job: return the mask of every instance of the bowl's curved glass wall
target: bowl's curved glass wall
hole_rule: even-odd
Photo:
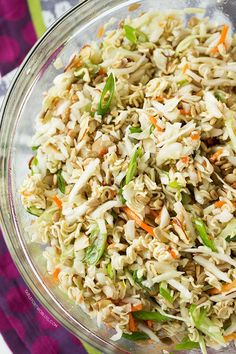
[[[235,30],[236,20],[236,1],[199,0],[194,1],[182,0],[175,1],[171,0],[146,0],[138,1],[104,0],[85,1],[70,11],[58,22],[51,27],[47,33],[34,47],[19,70],[5,100],[2,110],[0,157],[1,163],[0,175],[1,197],[1,222],[6,241],[14,260],[27,283],[38,298],[61,323],[76,335],[86,340],[104,353],[144,353],[148,350],[150,354],[161,352],[161,348],[151,345],[145,346],[125,341],[115,343],[110,341],[107,329],[97,327],[95,322],[90,320],[78,307],[72,303],[58,290],[47,276],[43,259],[41,246],[29,242],[25,228],[30,221],[30,216],[26,214],[21,205],[18,190],[28,169],[27,164],[32,154],[30,146],[30,141],[34,131],[35,118],[40,109],[43,92],[51,86],[53,78],[61,72],[55,69],[52,63],[59,56],[65,65],[69,57],[83,45],[93,40],[97,40],[96,35],[99,26],[114,17],[117,21],[114,25],[122,18],[128,15],[134,16],[148,9],[154,9],[163,11],[171,9],[182,9],[188,7],[198,7],[205,8],[208,16],[220,23],[230,23]],[[133,2],[141,5],[134,11],[130,12],[130,6]],[[236,352],[232,349],[231,354]]]

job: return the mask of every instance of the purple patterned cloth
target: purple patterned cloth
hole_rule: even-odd
[[[0,232],[0,324],[0,331],[9,347],[14,354],[87,354],[81,343],[76,337],[71,334],[56,321],[41,305],[34,297],[30,290],[25,284],[13,262],[5,244],[2,234]]]
[[[27,4],[27,0],[0,0],[0,73],[2,76],[9,72],[15,68],[21,63],[25,56],[37,39],[34,28],[32,23]]]

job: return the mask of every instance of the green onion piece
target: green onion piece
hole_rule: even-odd
[[[152,124],[150,128],[150,134],[152,134],[155,129],[155,126]]]
[[[233,237],[227,236],[226,239],[227,242],[236,242],[236,236]]]
[[[218,343],[222,345],[226,344],[225,343],[224,337],[222,335],[220,327],[214,324],[206,315],[207,310],[203,308],[197,308],[197,305],[193,304],[190,307],[189,312],[196,328],[203,333],[211,338]]]
[[[139,127],[130,127],[130,129],[129,127],[130,133],[134,134],[132,133],[138,133],[142,132],[142,129]]]
[[[223,92],[221,91],[215,91],[214,94],[215,98],[219,101],[223,102],[224,103],[226,102],[226,98]]]
[[[44,211],[44,209],[39,209],[33,206],[29,208],[27,208],[27,212],[35,216],[39,217]]]
[[[134,311],[132,313],[135,318],[139,320],[152,320],[158,322],[166,322],[171,320],[172,319],[168,317],[163,315],[157,311],[153,312],[145,311]]]
[[[143,32],[128,25],[125,25],[124,28],[125,33],[125,37],[131,42],[135,44],[137,44],[139,42],[143,43],[148,41],[148,37]]]
[[[57,174],[57,182],[59,190],[64,194],[65,194],[65,189],[66,183],[62,175],[62,170],[59,170]]]
[[[37,166],[38,165],[38,161],[37,156],[34,156],[33,161],[32,159],[32,164],[33,166]]]
[[[86,250],[86,254],[84,260],[87,264],[92,265],[96,265],[102,256],[105,250],[107,238],[107,234],[104,234],[98,233],[97,236],[91,245]]]
[[[205,224],[204,223],[200,218],[197,218],[193,220],[194,222],[195,228],[199,235],[204,245],[205,245],[210,248],[213,252],[217,252],[217,249],[214,243],[209,237],[207,233]]]
[[[32,146],[32,150],[35,151],[37,151],[40,146],[40,145],[36,146]]]
[[[112,100],[114,94],[115,88],[115,82],[113,74],[111,73],[108,78],[105,85],[103,90],[101,96],[98,106],[97,113],[102,116],[103,116],[109,111]],[[109,96],[107,99],[107,95],[109,92]]]
[[[174,299],[173,296],[172,296],[170,291],[167,286],[167,283],[163,281],[163,282],[160,283],[159,291],[161,296],[167,300],[168,302],[173,303]]]
[[[158,291],[157,292],[157,287],[155,285],[150,288],[147,287],[142,284],[142,283],[145,279],[144,280],[141,276],[141,278],[138,278],[137,274],[137,270],[136,270],[132,273],[132,277],[135,283],[146,292],[151,296],[152,296],[156,295]]]
[[[181,189],[181,187],[179,183],[175,180],[173,181],[172,181],[167,185],[170,187],[176,189]]]
[[[142,156],[142,149],[139,147],[134,153],[132,157],[131,158],[128,168],[127,174],[125,180],[125,184],[127,185],[134,177],[136,173],[137,169],[137,158]]]
[[[176,345],[174,349],[178,351],[179,350],[188,350],[195,349],[199,348],[199,344],[200,343],[191,341],[188,339],[184,339],[184,340]]]
[[[114,279],[115,273],[115,272],[112,267],[111,263],[108,263],[107,268],[107,272],[108,276],[112,279]]]
[[[184,87],[184,86],[189,84],[190,82],[188,80],[184,79],[185,80],[182,80],[178,82],[177,83],[178,86],[180,87]]]
[[[146,333],[142,332],[134,332],[131,334],[123,333],[122,336],[123,338],[134,341],[143,340],[145,340],[150,339],[148,335]]]
[[[182,200],[182,204],[187,205],[185,204],[189,204],[191,202],[191,198],[189,194],[185,193],[181,193]]]
[[[123,196],[123,188],[120,188],[118,192],[118,194],[123,205],[124,204],[126,203],[126,200]]]

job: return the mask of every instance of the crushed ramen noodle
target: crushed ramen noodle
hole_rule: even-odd
[[[113,340],[124,338],[137,341],[172,342],[176,349],[200,348],[206,354],[206,347],[219,348],[236,339],[236,118],[236,38],[227,24],[219,25],[211,24],[208,18],[192,16],[186,25],[178,11],[165,13],[147,12],[135,18],[126,17],[115,30],[99,29],[100,42],[88,44],[72,57],[62,73],[55,78],[52,86],[45,95],[36,124],[36,132],[33,138],[33,157],[29,163],[30,171],[20,190],[23,205],[28,212],[36,216],[28,229],[33,241],[46,244],[44,255],[47,262],[47,269],[62,290],[99,324],[106,324],[114,329]]]

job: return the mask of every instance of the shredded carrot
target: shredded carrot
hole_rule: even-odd
[[[102,148],[98,154],[98,155],[101,159],[108,151],[108,149],[107,148],[103,148],[103,150]]]
[[[154,233],[154,232],[153,228],[142,221],[130,208],[126,207],[123,208],[125,212],[130,218],[134,219],[138,226],[139,226],[143,229],[148,233],[153,236],[155,236]]]
[[[172,257],[173,259],[177,259],[177,256],[173,249],[169,248],[168,251]]]
[[[214,204],[216,208],[221,208],[222,206],[226,204],[226,202],[224,201],[218,201],[214,203]]]
[[[164,130],[157,124],[156,118],[153,116],[149,116],[149,119],[150,121],[160,133],[161,132]]]
[[[165,101],[164,100],[163,96],[158,96],[157,95],[156,100],[161,103],[161,102]]]
[[[218,294],[227,292],[235,288],[236,288],[236,279],[230,283],[226,284],[221,287],[221,289],[214,288],[209,290],[208,293],[211,295],[216,295]]]
[[[236,332],[235,332],[233,333],[232,333],[228,335],[224,336],[225,341],[228,342],[235,340],[236,340]]]
[[[191,132],[190,136],[192,140],[194,140],[195,141],[200,139],[200,133],[198,131],[194,131],[192,132]]]
[[[183,115],[190,115],[190,111],[185,111],[185,109],[180,109],[180,113]]]
[[[140,304],[131,305],[131,312],[137,311],[141,311],[143,308],[143,307],[142,303],[138,303]]]
[[[137,331],[137,324],[132,314],[130,312],[129,314],[129,329],[132,333],[133,332]]]
[[[212,48],[211,52],[214,54],[218,52],[218,47],[220,44],[224,44],[225,47],[225,43],[227,35],[229,28],[229,26],[225,24],[222,29],[221,32],[220,38],[216,46]]]
[[[153,321],[151,320],[146,320],[145,322],[148,327],[151,328],[153,327]]]
[[[223,152],[223,148],[222,148],[218,150],[209,158],[211,162],[215,162],[218,158]]]
[[[183,68],[182,71],[184,75],[186,72],[190,67],[191,66],[187,63],[186,63]]]
[[[104,68],[100,67],[99,71],[99,75],[103,75],[102,76],[106,74],[106,70],[105,72]]]
[[[189,162],[189,156],[184,156],[179,159],[185,164],[188,164]]]
[[[58,276],[61,270],[60,268],[56,268],[54,272],[53,273],[53,278],[56,283],[58,280]]]
[[[105,30],[104,26],[100,26],[102,27],[99,27],[98,31],[97,36],[99,39],[102,38],[103,34],[104,34]]]
[[[62,201],[55,195],[53,196],[52,197],[53,200],[60,209],[62,208]]]
[[[155,219],[158,218],[160,215],[160,211],[156,211],[152,209],[150,209],[150,213],[149,211],[150,215],[152,215]]]

